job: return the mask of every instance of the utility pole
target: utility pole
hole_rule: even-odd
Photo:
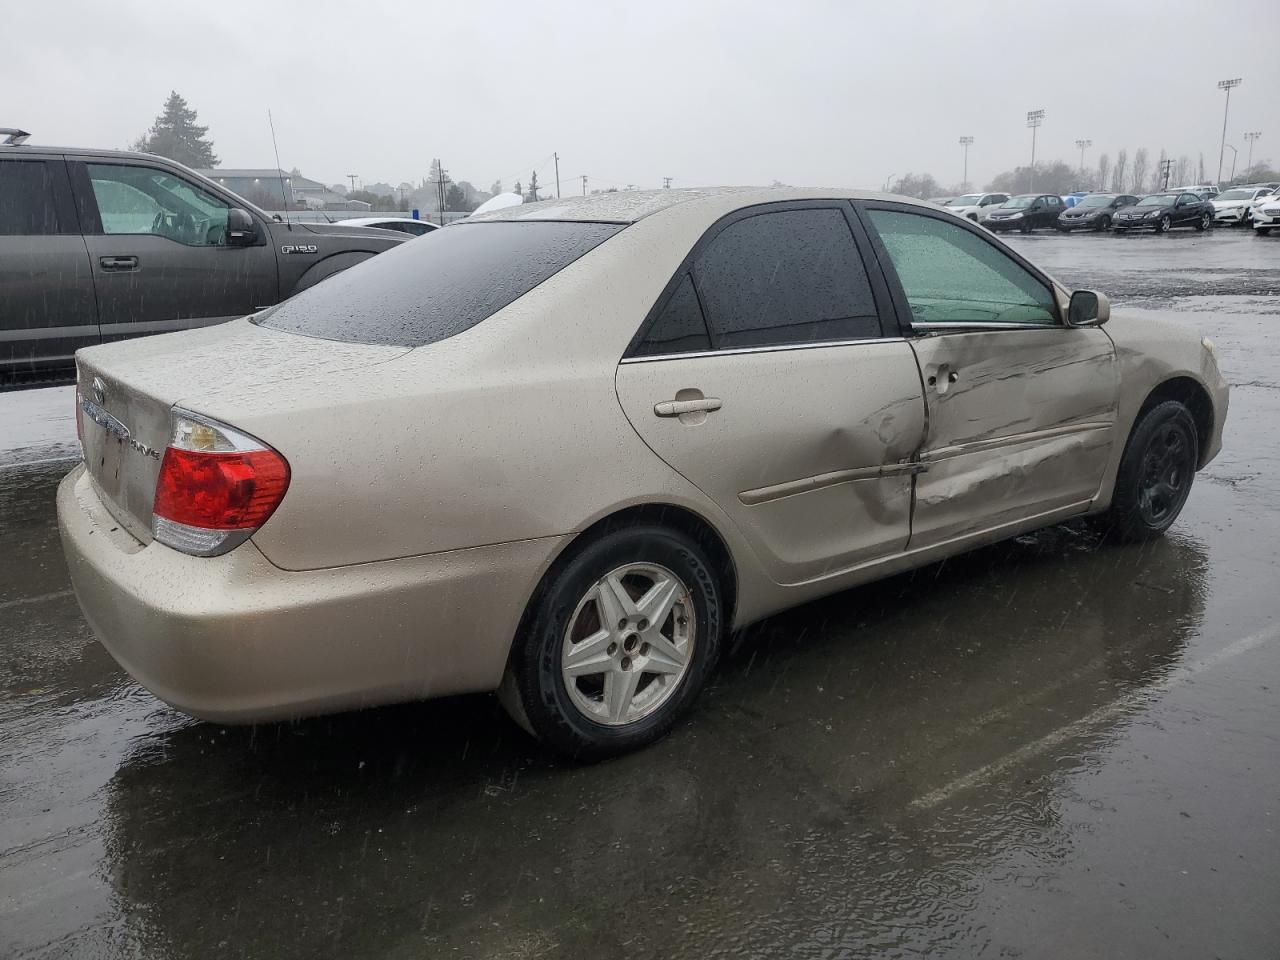
[[[1235,172],[1238,160],[1238,150],[1232,144],[1225,144],[1226,148],[1233,150],[1233,162],[1230,176],[1228,182],[1234,182]]]
[[[671,177],[663,177],[663,185],[664,189],[669,189],[673,178]]]
[[[1224,119],[1222,137],[1220,149],[1220,160],[1218,174],[1218,184],[1221,185],[1221,176],[1225,153],[1225,140],[1228,118],[1230,90],[1242,83],[1241,77],[1219,81],[1217,87],[1224,90],[1226,94],[1224,106]]]
[[[1092,141],[1089,139],[1077,139],[1074,144],[1080,149],[1081,157],[1080,163],[1081,181],[1082,188],[1084,184],[1085,168],[1084,158],[1085,150],[1092,145]]]
[[[530,190],[532,201],[530,202],[537,202],[539,198],[537,194],[538,188],[536,170],[531,173]]]
[[[555,161],[556,190],[557,194],[557,199],[561,199],[561,191],[559,170],[558,163],[558,153],[553,154]]]
[[[890,174],[886,179],[882,192],[888,193],[890,188],[890,183],[892,179],[895,174]]]
[[[959,144],[963,147],[964,157],[964,174],[962,182],[962,192],[967,191],[969,184],[967,174],[967,161],[969,148],[974,142],[974,137],[970,136],[963,136],[959,138]]]
[[[1032,129],[1032,140],[1031,163],[1029,179],[1028,191],[1032,193],[1034,186],[1035,161],[1036,145],[1036,135],[1038,127],[1042,124],[1042,122],[1046,112],[1042,109],[1027,112],[1026,117],[1026,126]]]
[[[1261,136],[1261,132],[1256,131],[1252,132],[1246,132],[1242,135],[1249,145],[1247,165],[1245,172],[1246,177],[1252,169],[1252,158],[1253,142]]]
[[[1163,183],[1162,190],[1167,190],[1174,162],[1171,158],[1160,161]]]
[[[439,208],[439,225],[443,226],[445,222],[445,211],[447,196],[446,184],[448,183],[447,171],[443,167],[440,159],[436,158],[435,163],[438,171],[437,188]]]
[[[353,174],[349,174],[345,176],[350,180],[351,184],[351,192],[355,192],[355,182],[358,176],[359,175]]]
[[[582,195],[585,197],[587,193],[587,175],[581,175],[582,185]]]

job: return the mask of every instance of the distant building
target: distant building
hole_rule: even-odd
[[[286,198],[291,204],[312,209],[355,210],[369,210],[369,204],[356,201],[349,201],[323,184],[300,175],[275,168],[258,169],[209,168],[197,171],[264,209],[284,209]]]

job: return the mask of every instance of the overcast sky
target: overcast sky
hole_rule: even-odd
[[[552,152],[559,151],[563,190],[616,185],[748,183],[879,187],[890,175],[927,171],[947,185],[962,179],[961,135],[971,135],[970,179],[979,183],[1030,158],[1026,111],[1044,108],[1036,159],[1079,161],[1075,139],[1093,139],[1087,162],[1124,147],[1204,157],[1211,178],[1216,172],[1223,114],[1222,78],[1244,78],[1232,95],[1227,138],[1246,160],[1245,130],[1263,131],[1253,158],[1280,158],[1280,0],[1003,2],[704,2],[680,0],[620,3],[317,2],[130,0],[46,0],[3,5],[4,40],[0,63],[0,125],[30,129],[33,142],[122,148],[147,129],[172,88],[185,96],[209,130],[223,167],[274,167],[266,110],[273,111],[282,165],[331,184],[355,172],[366,182],[419,180],[437,155],[452,175],[484,189],[500,177],[507,187],[537,167],[541,184],[553,184]]]

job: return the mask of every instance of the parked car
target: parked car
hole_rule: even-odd
[[[985,193],[983,194],[968,194],[955,198],[948,203],[947,207],[954,213],[975,222],[979,221],[982,216],[1009,200],[1009,195],[1004,193]]]
[[[1159,234],[1175,227],[1188,226],[1202,232],[1213,224],[1213,207],[1211,201],[1203,200],[1190,192],[1174,193],[1151,194],[1133,205],[1117,210],[1113,217],[1113,232],[1121,233],[1135,229],[1152,229]]]
[[[1065,208],[1061,197],[1054,195],[1040,195],[1028,194],[1013,197],[991,210],[981,221],[983,225],[994,231],[1000,232],[1015,229],[1027,234],[1037,228],[1056,226],[1058,217]]]
[[[1214,211],[1214,223],[1220,225],[1249,225],[1252,207],[1256,201],[1271,195],[1272,189],[1265,187],[1235,187],[1221,193],[1211,201]]]
[[[33,372],[51,376],[72,369],[74,350],[86,345],[222,322],[266,307],[407,239],[389,232],[348,225],[279,222],[244,199],[178,163],[160,157],[130,152],[25,145],[21,131],[3,131],[11,142],[0,144],[0,379]]]
[[[428,221],[403,217],[362,217],[344,219],[338,222],[346,225],[365,227],[373,227],[400,232],[416,237],[440,228],[439,225]]]
[[[1093,193],[1078,199],[1074,207],[1062,212],[1057,219],[1057,229],[1064,232],[1080,229],[1089,229],[1099,231],[1109,230],[1116,211],[1120,208],[1136,204],[1140,198],[1132,195],[1099,193]]]
[[[1069,518],[1094,515],[1118,537],[1143,541],[1163,534],[1185,504],[1195,472],[1218,454],[1229,392],[1207,338],[1139,315],[1112,318],[1104,294],[1068,290],[985,230],[922,201],[788,189],[655,190],[557,200],[494,212],[410,242],[254,317],[148,342],[93,346],[78,353],[78,420],[85,457],[58,488],[59,525],[75,592],[96,635],[137,681],[183,711],[222,722],[248,722],[494,688],[519,724],[556,749],[583,759],[617,754],[661,737],[698,696],[731,630],[805,601]]]
[[[1203,184],[1199,185],[1193,185],[1173,187],[1163,192],[1176,193],[1190,193],[1203,200],[1211,200],[1219,195],[1220,190],[1217,186],[1208,184]]]
[[[1273,196],[1254,206],[1251,212],[1251,220],[1253,228],[1258,236],[1268,236],[1272,229],[1280,226],[1280,197]]]

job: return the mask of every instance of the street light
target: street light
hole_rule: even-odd
[[[1026,126],[1032,129],[1032,141],[1031,164],[1028,189],[1030,193],[1033,189],[1034,183],[1036,140],[1036,130],[1041,124],[1046,112],[1042,109],[1039,110],[1029,111],[1026,116]]]
[[[974,137],[970,136],[963,136],[959,138],[959,143],[964,149],[964,176],[962,182],[962,192],[966,192],[969,185],[967,177],[967,165],[968,149],[974,142]]]
[[[1244,138],[1249,143],[1248,158],[1245,174],[1247,177],[1252,169],[1252,156],[1253,142],[1261,136],[1261,132],[1255,131],[1253,132],[1247,132],[1243,134]]]
[[[1083,186],[1085,177],[1084,154],[1086,149],[1092,146],[1092,141],[1089,139],[1077,139],[1074,144],[1080,149],[1081,157],[1080,163],[1081,181],[1081,186]]]
[[[1217,85],[1218,88],[1224,90],[1226,94],[1224,109],[1224,118],[1222,138],[1222,144],[1220,148],[1220,161],[1218,173],[1218,182],[1221,183],[1221,176],[1225,152],[1225,136],[1226,134],[1230,92],[1233,88],[1240,85],[1242,81],[1241,78],[1235,78],[1219,81]]]
[[[890,174],[886,179],[884,187],[882,192],[888,193],[890,188],[890,182],[895,174]]]

